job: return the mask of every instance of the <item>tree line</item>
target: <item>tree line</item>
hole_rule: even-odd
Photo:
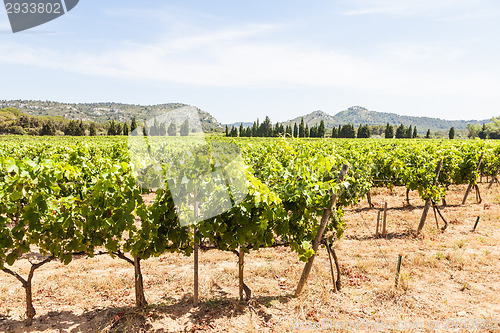
[[[309,128],[308,124],[304,124],[303,118],[299,126],[295,123],[293,127],[289,124],[285,126],[281,123],[272,124],[269,117],[266,116],[264,122],[260,123],[258,119],[254,121],[253,125],[246,128],[240,123],[239,129],[233,126],[229,129],[227,125],[225,131],[227,137],[276,137],[280,136],[307,137],[324,137],[326,133],[325,125],[323,119],[320,124]]]
[[[101,123],[79,120],[70,120],[57,116],[34,116],[23,113],[17,109],[11,107],[0,109],[0,134],[45,136],[62,135],[70,136],[123,135],[130,135],[138,126],[142,127],[143,135],[156,136],[187,136],[190,132],[188,120],[179,126],[174,122],[168,124],[155,122],[149,127],[143,123],[138,124],[134,116],[130,123],[112,120],[107,123]],[[326,130],[324,121],[311,127],[302,118],[300,123],[289,124],[277,123],[273,125],[268,116],[261,124],[258,119],[251,126],[245,127],[241,123],[239,128],[234,126],[230,128],[226,125],[225,134],[229,137],[271,137],[286,136],[300,138],[369,138],[374,135],[389,138],[412,138],[423,137],[418,135],[416,126],[395,125],[360,125],[356,128],[353,124],[340,125],[330,130]],[[469,138],[492,139],[500,139],[500,117],[492,119],[490,123],[479,125],[468,124],[467,129]],[[454,139],[456,130],[452,127],[447,134],[450,139]],[[429,128],[424,137],[431,138],[431,132]]]
[[[51,117],[27,115],[14,108],[5,108],[0,110],[0,134],[26,135],[41,136],[54,136],[58,135],[73,136],[92,136],[103,135],[118,136],[122,135],[127,136],[140,126],[142,130],[143,135],[156,136],[177,136],[175,135],[185,136],[189,135],[190,130],[188,120],[185,120],[179,127],[173,122],[167,127],[165,123],[160,123],[155,119],[153,124],[150,128],[144,123],[138,124],[135,117],[129,122],[119,122],[112,120],[106,124],[88,121],[78,120],[68,120],[62,117],[55,116]]]
[[[411,125],[407,127],[403,124],[396,127],[387,123],[386,127],[377,125],[373,126],[366,125],[360,125],[356,128],[353,124],[346,124],[333,127],[332,131],[327,131],[323,120],[318,124],[311,127],[301,119],[301,123],[287,124],[286,126],[281,123],[272,124],[270,118],[266,116],[264,122],[260,123],[258,119],[254,121],[252,126],[244,127],[242,123],[239,127],[225,125],[225,137],[272,137],[285,136],[297,138],[323,138],[327,137],[336,138],[369,138],[373,135],[382,135],[386,138],[418,138],[418,133],[417,128]],[[429,128],[426,133],[425,138],[431,138],[431,132]],[[453,127],[449,134],[451,139],[455,136]]]
[[[490,123],[486,124],[479,125],[467,124],[468,136],[470,138],[475,138],[477,137],[481,139],[500,139],[500,117],[495,117],[497,118],[492,118]]]
[[[149,127],[145,124],[141,125],[142,129],[143,136],[176,136],[179,131],[179,136],[188,136],[190,132],[189,123],[187,119],[181,124],[178,132],[176,123],[172,121],[167,128],[166,123],[159,123],[155,117],[153,125]],[[136,121],[134,117],[131,126],[132,133],[137,127]]]
[[[121,135],[128,136],[130,132],[133,135],[138,127],[142,127],[142,134],[145,136],[176,136],[178,132],[180,136],[189,136],[189,123],[187,119],[182,123],[178,131],[176,122],[171,122],[167,128],[166,123],[160,123],[155,119],[152,126],[148,127],[146,123],[142,123],[138,124],[135,117],[133,117],[129,126],[127,122],[122,123],[111,120],[107,125],[106,131],[105,133],[110,136],[119,136]],[[86,126],[81,122],[71,120],[63,130],[65,135],[74,136],[86,136]],[[42,129],[42,135],[55,135],[54,129],[49,129],[51,125],[48,122]],[[90,123],[88,130],[89,136],[94,136],[98,135],[96,123]]]
[[[142,128],[142,134],[145,136],[177,136],[177,132],[181,136],[188,136],[190,131],[189,124],[187,119],[181,124],[178,131],[176,123],[172,121],[167,128],[166,123],[162,122],[158,122],[156,118],[154,120],[153,125],[149,127],[146,122],[138,124],[135,117],[133,117],[129,127],[127,123],[119,124],[121,123],[115,123],[113,119],[108,126],[107,134],[111,136],[116,135],[129,135],[129,130],[132,135],[134,135],[138,132],[134,132],[138,127]]]

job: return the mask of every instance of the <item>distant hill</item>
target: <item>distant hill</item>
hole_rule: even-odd
[[[139,123],[165,113],[169,111],[185,107],[193,108],[197,110],[204,131],[208,132],[215,131],[223,131],[225,125],[220,124],[211,114],[196,107],[178,103],[172,103],[153,105],[138,105],[118,103],[64,103],[48,101],[14,100],[8,101],[0,99],[0,108],[16,108],[26,115],[49,117],[59,117],[58,119],[91,121],[104,124],[112,120],[119,122],[129,122],[134,116]],[[333,115],[318,110],[303,116],[304,120],[310,127],[319,124],[322,119],[327,129],[340,125],[350,123],[356,126],[360,124],[377,125],[384,125],[388,123],[395,125],[401,124],[416,126],[420,132],[430,129],[432,131],[446,131],[453,126],[457,130],[465,129],[468,124],[474,124],[489,123],[489,120],[473,120],[467,121],[459,120],[451,121],[437,118],[406,116],[390,113],[371,111],[359,106],[354,106]],[[284,122],[283,125],[300,123],[302,117],[298,117]],[[245,127],[252,126],[253,122],[238,122],[227,125],[238,127],[241,123]],[[273,124],[277,120],[271,119]]]
[[[343,123],[339,123],[333,116],[326,113],[318,110],[308,114],[302,117],[298,117],[291,120],[286,121],[282,124],[286,125],[290,124],[292,125],[295,123],[300,124],[302,118],[304,119],[304,123],[309,125],[309,127],[313,126],[320,123],[322,119],[323,120],[327,129],[330,129],[341,124],[347,124],[348,122]]]
[[[364,124],[373,125],[385,125],[388,123],[392,125],[400,125],[401,123],[407,126],[411,125],[417,127],[420,132],[429,129],[433,131],[449,130],[453,126],[456,130],[465,129],[468,124],[478,124],[491,122],[488,120],[472,120],[468,121],[460,120],[446,120],[438,118],[424,117],[406,116],[390,113],[371,111],[359,106],[354,106],[342,111],[333,116],[321,111],[315,111],[304,116],[304,122],[310,126],[319,124],[322,119],[325,124],[326,128],[330,129],[334,126],[350,123],[354,125]],[[287,121],[283,123],[286,124],[300,123],[302,117],[298,117]]]
[[[253,126],[253,122],[237,122],[235,123],[228,124],[226,125],[230,128],[234,127],[239,128],[242,123],[244,128],[245,128]]]
[[[142,122],[151,118],[172,110],[187,106],[188,105],[177,103],[172,103],[146,106],[129,104],[115,103],[64,103],[48,101],[14,100],[12,101],[0,100],[0,109],[5,108],[15,108],[26,114],[36,116],[48,116],[50,117],[59,116],[69,120],[76,120],[91,121],[101,123],[106,123],[112,120],[119,122],[130,122],[133,117],[136,117],[137,122]],[[207,112],[197,109],[204,131],[220,131],[224,128],[212,115]]]
[[[48,123],[52,124],[54,131],[53,133],[62,135],[64,128],[72,122],[78,124],[80,122],[66,119],[60,116],[36,116],[30,115],[12,107],[0,108],[0,134],[33,135],[40,135],[43,127]],[[107,125],[94,123],[97,132],[105,133]],[[91,123],[88,121],[82,121],[83,125],[88,128]]]

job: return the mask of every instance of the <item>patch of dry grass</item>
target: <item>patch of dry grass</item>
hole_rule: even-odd
[[[387,238],[374,239],[377,210],[368,208],[365,201],[346,211],[347,230],[344,238],[335,244],[341,265],[342,291],[333,294],[330,267],[327,251],[320,249],[304,294],[295,299],[293,295],[303,267],[296,254],[285,248],[255,250],[245,257],[245,282],[252,290],[252,299],[246,303],[239,303],[237,257],[232,253],[217,251],[202,252],[200,256],[200,307],[192,308],[193,259],[176,254],[167,254],[142,262],[146,297],[150,305],[145,311],[134,309],[134,268],[125,261],[104,256],[75,260],[66,266],[53,261],[36,271],[34,282],[34,299],[37,312],[32,332],[141,332],[145,331],[282,332],[291,332],[291,321],[320,322],[325,319],[334,322],[363,320],[380,321],[403,321],[461,319],[500,319],[500,248],[500,186],[487,191],[485,186],[480,184],[484,204],[476,204],[471,196],[464,207],[460,205],[465,186],[452,186],[447,195],[448,206],[440,208],[450,223],[444,234],[437,229],[433,215],[429,214],[423,236],[415,236],[423,204],[416,193],[410,193],[411,206],[405,206],[405,188],[378,189],[372,193],[372,199],[378,209],[388,201]],[[24,291],[18,281],[1,272],[0,287],[0,332],[24,332]],[[20,260],[12,268],[26,276],[29,266],[27,260]],[[403,257],[399,283],[395,288],[397,258],[400,253]],[[477,216],[481,216],[477,231],[471,232]]]

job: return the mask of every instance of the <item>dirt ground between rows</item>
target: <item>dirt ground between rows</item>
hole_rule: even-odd
[[[335,246],[342,268],[342,291],[333,294],[328,252],[322,247],[314,264],[308,285],[300,297],[294,299],[293,294],[304,264],[298,261],[298,256],[287,248],[264,249],[252,252],[245,257],[245,282],[252,290],[252,300],[239,303],[237,258],[233,253],[210,251],[200,254],[200,307],[192,307],[192,258],[168,254],[142,262],[146,297],[150,305],[145,311],[134,309],[134,268],[125,261],[104,256],[78,259],[65,266],[57,262],[49,263],[38,270],[33,281],[34,303],[37,313],[32,327],[26,328],[23,323],[25,309],[23,289],[19,281],[0,271],[0,332],[159,332],[200,331],[225,332],[288,332],[308,328],[312,331],[339,329],[343,331],[372,331],[392,326],[366,326],[374,323],[400,325],[396,331],[445,331],[446,327],[458,331],[498,332],[500,323],[500,185],[488,190],[486,184],[479,184],[484,202],[478,205],[473,192],[465,205],[461,205],[466,186],[453,186],[447,193],[448,206],[440,209],[451,224],[443,234],[438,230],[431,210],[422,237],[414,236],[424,206],[417,193],[410,193],[411,206],[405,205],[405,188],[374,190],[371,196],[376,209],[369,209],[366,200],[345,212],[347,227],[343,238]],[[387,239],[374,239],[377,212],[384,202],[388,202]],[[12,268],[27,277],[29,263],[21,259]],[[402,267],[398,288],[394,287],[398,254],[402,254]],[[476,232],[471,231],[478,215],[480,219]]]

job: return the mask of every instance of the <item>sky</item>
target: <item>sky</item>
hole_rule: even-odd
[[[116,102],[138,104],[185,103],[209,112],[223,123],[261,119],[267,115],[274,121],[284,121],[319,109],[333,115],[352,106],[361,106],[371,110],[405,115],[437,117],[452,120],[487,119],[500,115],[500,2],[493,0],[276,0],[229,1],[215,0],[109,0],[103,1],[81,0],[74,9],[58,19],[26,31],[13,34],[5,10],[0,7],[0,99],[50,100],[64,102]]]

